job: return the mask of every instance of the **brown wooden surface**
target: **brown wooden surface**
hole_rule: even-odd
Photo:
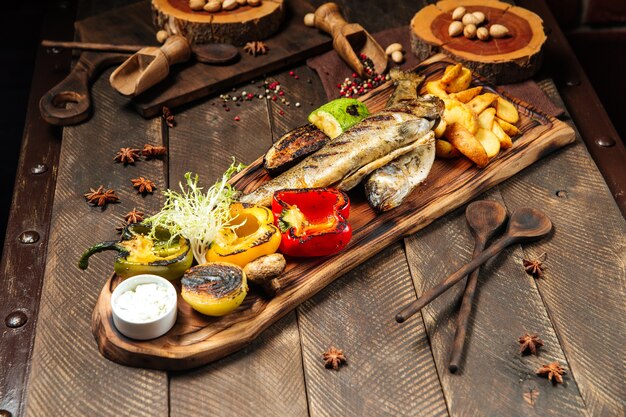
[[[234,64],[225,66],[212,66],[192,62],[173,67],[168,78],[154,87],[130,101],[131,105],[144,117],[150,117],[160,114],[163,105],[173,108],[190,102],[275,70],[328,50],[332,48],[330,37],[316,30],[303,26],[303,15],[314,10],[308,0],[293,0],[288,7],[289,11],[285,26],[277,35],[266,41],[269,50],[267,54],[254,57],[241,50],[241,59]],[[81,36],[81,40],[91,42],[110,42],[110,27],[118,27],[120,36],[125,38],[120,43],[141,44],[155,44],[154,31],[147,2],[141,2],[76,23]],[[125,16],[124,27],[120,27],[120,15]]]
[[[384,317],[387,306],[361,301],[359,318],[342,326],[332,315],[362,300],[375,300],[381,285],[406,282],[404,268],[382,257],[371,260],[313,297],[288,318],[271,327],[245,351],[192,372],[169,374],[170,392],[159,377],[146,384],[145,374],[135,370],[119,381],[120,366],[107,362],[95,365],[78,358],[49,355],[40,348],[32,360],[32,367],[51,368],[41,376],[57,371],[54,382],[34,383],[30,373],[28,390],[23,382],[29,366],[20,360],[31,352],[20,338],[33,336],[38,296],[28,291],[28,299],[10,295],[13,305],[30,311],[28,325],[17,332],[6,328],[0,341],[1,372],[0,407],[20,416],[26,400],[29,415],[107,415],[127,393],[115,387],[139,387],[148,391],[142,404],[133,403],[148,415],[251,415],[254,410],[241,407],[242,401],[258,404],[259,415],[336,415],[338,409],[355,416],[369,398],[359,382],[377,374],[375,398],[395,398],[402,406],[380,402],[371,407],[385,415],[407,411],[407,404],[394,394],[397,387],[415,388],[411,378],[423,383],[409,403],[424,415],[559,415],[561,405],[569,415],[580,407],[574,384],[584,402],[579,415],[624,415],[625,392],[623,350],[625,329],[623,301],[625,224],[613,199],[624,204],[623,146],[603,147],[594,144],[600,134],[609,137],[616,133],[545,5],[536,0],[526,0],[522,4],[540,13],[549,29],[546,75],[554,76],[586,144],[608,180],[609,191],[582,141],[536,164],[497,187],[485,197],[502,199],[509,209],[533,203],[548,212],[555,224],[555,233],[547,241],[512,249],[513,258],[497,259],[493,266],[498,275],[489,275],[490,268],[481,272],[474,318],[470,334],[463,368],[474,369],[473,377],[445,375],[446,354],[454,330],[442,330],[451,320],[434,325],[434,316],[425,315],[428,333],[399,331],[397,340],[407,341],[418,355],[417,368],[402,372],[403,379],[387,377],[383,360],[375,354],[390,346],[379,337],[371,317]],[[535,357],[516,357],[517,342],[500,338],[502,323],[485,314],[498,309],[506,317],[512,316],[504,297],[511,292],[494,289],[494,297],[489,296],[492,286],[512,277],[524,291],[535,285],[542,302],[536,310],[524,308],[523,319],[513,317],[520,329],[540,331],[547,346],[538,359],[560,359],[568,371],[567,386],[554,387],[532,373]],[[18,182],[26,185],[16,191],[7,241],[17,249],[9,253],[5,247],[0,284],[29,289],[41,282],[36,266],[29,270],[27,255],[20,253],[15,238],[31,219],[16,201],[33,201],[28,161],[45,149],[52,149],[51,173],[56,174],[55,153],[60,143],[46,138],[47,129],[34,114],[27,123],[28,141],[23,145],[24,171],[18,172]],[[296,95],[282,116],[276,103],[266,103],[274,136],[299,125],[312,106],[322,104],[325,96],[315,77],[311,85],[305,84],[307,71],[298,68],[299,82],[284,73],[275,76]],[[383,0],[367,4],[340,1],[348,20],[361,23],[371,32],[406,22],[419,6]],[[410,239],[421,246],[408,251],[420,252],[433,242],[451,237],[467,243],[451,250],[459,263],[470,258],[471,242],[459,208]],[[319,340],[347,347],[349,365],[337,372],[320,369]],[[55,331],[55,314],[50,308],[37,321],[37,336],[54,333],[67,350],[67,340],[76,337],[81,348],[88,342],[77,329],[68,334]],[[522,257],[536,257],[546,248],[549,252],[545,279],[534,281],[520,271]],[[448,255],[428,257],[430,268],[412,267],[414,281],[443,275]],[[219,132],[195,126],[202,134],[193,141],[205,151],[197,159],[217,160],[207,135],[219,136]],[[68,364],[82,363],[92,373],[88,388],[82,387],[86,379],[66,383]],[[304,365],[304,379],[286,379],[285,384],[276,383],[280,368],[298,369],[298,360]],[[287,395],[293,408],[281,413],[282,402],[275,407],[268,405],[285,386],[295,386]],[[127,112],[117,116],[131,121],[125,137],[144,137],[135,114]],[[256,157],[253,138],[246,136],[231,153]],[[82,2],[83,9],[98,12],[125,2],[117,0],[109,2]],[[70,286],[67,303],[79,302],[88,283],[82,287]],[[212,119],[197,117],[223,129],[233,112]],[[108,100],[106,94],[95,95],[96,112]],[[262,389],[255,387],[269,369],[275,369]],[[541,83],[554,99],[556,95],[553,84]],[[44,250],[49,237],[45,233],[37,250]],[[52,285],[47,284],[41,300],[48,299]],[[44,226],[51,206],[40,212]],[[527,395],[533,385],[540,390],[539,396]],[[53,61],[42,68],[42,73],[55,69]],[[178,126],[178,134],[184,136],[190,127]],[[456,230],[452,235],[446,232],[448,220]],[[95,128],[89,132],[89,139],[100,137]],[[211,103],[207,102],[197,104],[203,113]],[[305,352],[303,360],[298,358],[297,344]],[[292,107],[297,99],[304,105],[298,111]],[[439,331],[451,337],[445,341],[437,338]],[[329,391],[329,386],[342,388],[340,394]],[[494,381],[503,377],[505,391]],[[500,343],[509,346],[503,358]],[[109,210],[101,217],[111,223]],[[30,102],[36,103],[46,86]],[[176,116],[181,119],[196,106]],[[562,393],[569,402],[565,404],[558,398]],[[391,323],[396,307],[388,311]],[[526,401],[535,398],[535,410]],[[372,355],[359,354],[361,346]],[[292,340],[292,345],[284,345],[283,338]],[[99,265],[111,269],[103,258]],[[519,371],[518,380],[507,379]],[[36,398],[38,408],[28,405]],[[156,384],[158,396],[150,394]],[[162,404],[169,396],[169,409]],[[67,272],[73,267],[73,261],[67,263]],[[44,259],[33,251],[34,259]],[[524,303],[514,299],[514,307]],[[418,408],[429,402],[432,407]]]
[[[288,258],[286,271],[280,277],[281,286],[284,290],[270,300],[251,291],[242,305],[235,312],[221,318],[211,318],[197,314],[184,303],[180,303],[177,323],[172,330],[162,337],[151,341],[137,342],[123,337],[112,325],[110,305],[111,293],[118,281],[106,282],[94,312],[93,329],[100,350],[107,358],[123,364],[161,369],[186,369],[216,360],[246,345],[269,325],[323,288],[343,273],[358,265],[391,243],[424,227],[434,220],[466,202],[482,191],[511,176],[543,156],[571,142],[574,138],[573,130],[560,121],[537,113],[528,105],[512,98],[520,113],[519,130],[524,133],[517,138],[512,148],[493,159],[486,168],[479,169],[464,159],[435,162],[430,179],[399,208],[377,216],[357,190],[351,193],[352,202],[350,220],[354,236],[347,248],[335,256],[307,261]],[[262,168],[262,156],[234,178],[233,182],[238,189],[251,191],[267,180],[267,175]],[[388,86],[383,86],[363,100],[374,113],[381,109],[392,89]],[[440,78],[449,61],[439,61],[435,58],[432,64],[422,68],[427,81]],[[219,151],[217,156],[226,161],[231,160]]]
[[[411,20],[411,41],[412,51],[420,61],[435,53],[441,52],[460,62],[495,83],[511,83],[531,78],[540,68],[542,56],[542,47],[546,39],[541,19],[535,14],[527,10],[496,0],[477,1],[473,0],[443,0],[422,8]],[[488,27],[495,24],[504,25],[509,31],[509,35],[499,39],[491,38],[486,41],[466,38],[463,34],[452,38],[449,34],[448,29],[452,21],[452,12],[459,6],[465,7],[468,13],[479,11],[486,15],[486,23],[481,26]]]

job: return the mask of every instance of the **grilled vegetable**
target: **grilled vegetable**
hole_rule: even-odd
[[[93,254],[107,250],[114,250],[118,252],[114,266],[115,273],[122,278],[126,278],[141,274],[154,274],[170,280],[174,280],[180,278],[193,262],[193,255],[188,241],[180,236],[172,237],[166,229],[158,228],[153,238],[149,237],[151,227],[141,224],[131,224],[124,229],[121,240],[102,242],[90,247],[81,257],[78,264],[80,269],[87,269],[88,261]]]
[[[349,215],[350,205],[348,197],[344,192],[332,189],[315,189],[283,190],[275,193],[272,204],[272,208],[277,226],[281,229],[282,237],[280,250],[283,254],[300,257],[326,256],[337,252],[343,249],[351,238],[351,228],[347,220]]]
[[[227,263],[215,262],[194,266],[186,272],[181,280],[182,287],[181,296],[195,310],[203,314],[211,316],[223,316],[235,310],[243,301],[247,294],[248,289],[246,275],[239,266]]]
[[[291,131],[282,136],[267,152],[264,158],[264,167],[272,174],[277,174],[291,167],[326,144],[330,139],[327,135],[312,124],[307,124]]]
[[[280,288],[280,283],[277,278],[282,273],[286,266],[286,262],[284,256],[279,253],[274,253],[274,254],[263,256],[249,263],[244,267],[244,271],[247,277],[248,281],[255,285],[259,286],[269,295],[274,295]]]
[[[315,110],[308,116],[308,120],[332,139],[338,136],[346,130],[370,115],[369,111],[364,104],[356,99],[348,98],[338,98],[327,103]]]
[[[227,262],[243,267],[248,263],[262,256],[276,252],[281,242],[281,237],[278,229],[274,224],[274,218],[271,211],[265,207],[239,203],[233,203],[230,208],[230,214],[233,220],[225,227],[219,230],[207,253],[207,262]]]

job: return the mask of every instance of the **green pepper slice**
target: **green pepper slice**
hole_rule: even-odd
[[[84,252],[78,263],[78,268],[85,270],[88,266],[88,260],[93,254],[107,250],[114,250],[118,252],[115,260],[114,271],[119,277],[126,278],[141,274],[154,274],[169,280],[179,279],[191,266],[193,261],[193,254],[188,241],[180,235],[170,239],[170,233],[165,229],[157,228],[154,238],[149,236],[151,227],[141,224],[131,224],[125,228],[119,241],[106,241],[94,245]]]

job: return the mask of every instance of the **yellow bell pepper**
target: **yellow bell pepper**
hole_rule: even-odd
[[[233,219],[227,227],[220,229],[214,241],[210,247],[206,257],[208,262],[227,262],[243,267],[250,262],[262,256],[274,253],[278,250],[281,242],[281,233],[274,224],[274,218],[270,208],[244,203],[233,203],[230,208],[230,213]]]

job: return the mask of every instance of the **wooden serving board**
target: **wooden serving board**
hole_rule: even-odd
[[[269,48],[269,53],[254,58],[240,49],[241,57],[235,64],[224,66],[206,65],[192,60],[187,63],[173,66],[167,79],[130,101],[133,107],[144,117],[152,117],[161,113],[163,106],[174,108],[225,89],[303,60],[310,57],[332,49],[332,38],[316,29],[307,27],[303,24],[303,18],[306,13],[313,12],[314,8],[309,0],[289,0],[285,6],[287,10],[284,23],[276,34],[265,41]],[[143,1],[77,22],[76,27],[79,38],[85,42],[95,42],[156,45],[155,29],[151,19],[152,13],[149,2]],[[92,56],[99,56],[94,53],[88,53]],[[115,54],[123,57],[128,55]]]
[[[111,294],[119,279],[114,276],[106,283],[100,295],[92,317],[92,330],[102,354],[113,361],[132,366],[171,370],[189,369],[219,359],[243,347],[257,337],[262,331],[336,279],[391,244],[408,235],[418,231],[440,217],[462,205],[550,153],[574,141],[575,137],[573,129],[557,119],[542,114],[530,105],[514,98],[478,80],[474,83],[483,85],[486,90],[496,91],[513,102],[520,112],[519,128],[522,133],[514,142],[513,147],[501,153],[481,170],[464,158],[436,161],[426,182],[415,191],[404,204],[388,212],[377,214],[366,203],[361,186],[349,193],[352,203],[350,219],[354,235],[345,250],[331,257],[304,259],[287,258],[287,269],[280,277],[282,291],[273,298],[265,298],[252,288],[244,302],[235,312],[220,318],[206,317],[194,311],[179,297],[178,319],[172,330],[162,337],[149,341],[134,341],[123,336],[113,326],[110,307]],[[252,191],[269,178],[262,165],[261,157],[231,181],[239,190]],[[393,88],[389,82],[362,99],[373,113],[382,109]],[[447,63],[440,55],[417,68],[429,79],[440,78]],[[389,311],[389,321],[393,321],[394,311]]]

